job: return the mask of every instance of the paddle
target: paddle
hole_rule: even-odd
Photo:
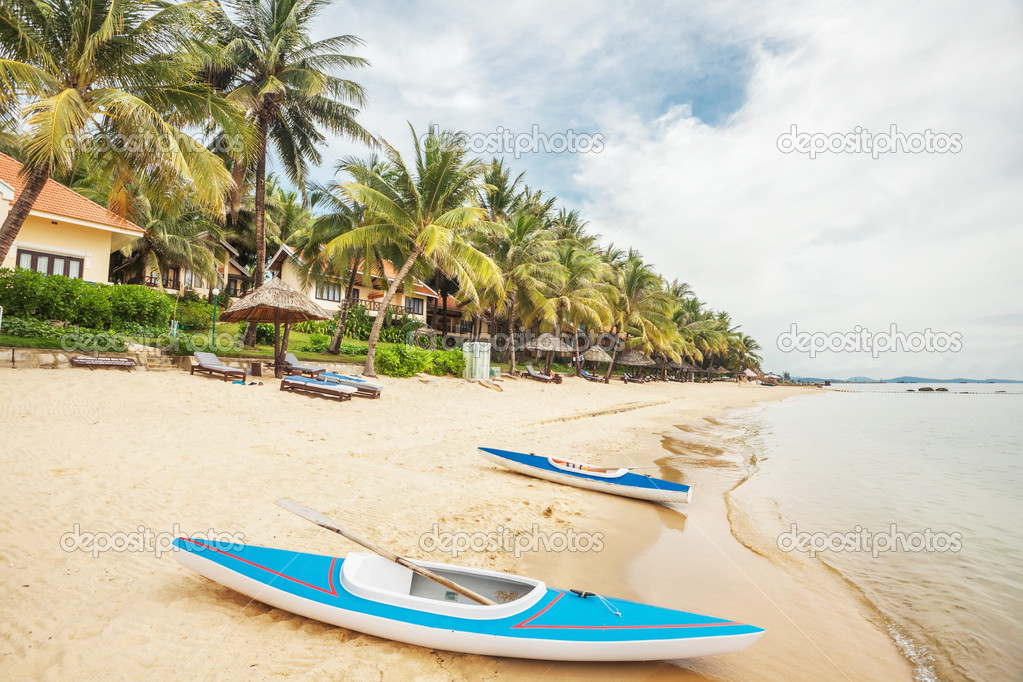
[[[370,550],[387,559],[405,567],[414,572],[443,586],[467,597],[483,605],[497,605],[495,602],[473,591],[391,552],[375,545],[341,528],[326,516],[288,498],[283,498],[274,502],[279,506],[290,511],[323,528],[332,531]]]

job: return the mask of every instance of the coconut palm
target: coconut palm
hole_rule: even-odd
[[[348,200],[342,185],[333,183],[316,189],[311,196],[313,207],[328,209],[325,213],[316,218],[304,233],[297,235],[292,243],[303,262],[300,268],[300,275],[306,284],[328,278],[345,282],[345,288],[340,315],[327,351],[332,354],[339,354],[350,310],[350,303],[361,269],[364,285],[371,286],[373,276],[384,278],[382,262],[386,257],[380,247],[385,246],[372,241],[348,246],[336,246],[334,241],[364,224],[365,208]]]
[[[613,319],[616,329],[614,348],[605,378],[609,381],[621,341],[624,336],[626,346],[648,353],[656,349],[673,354],[672,345],[676,335],[672,327],[672,320],[675,304],[671,296],[663,289],[661,277],[647,264],[643,262],[638,252],[631,251],[617,275],[617,287],[613,303]]]
[[[245,175],[237,166],[255,163],[254,227],[256,246],[255,279],[257,286],[263,282],[266,261],[265,182],[268,149],[271,144],[287,176],[305,196],[308,165],[323,161],[317,147],[326,141],[323,130],[368,143],[374,139],[354,120],[365,98],[361,85],[332,74],[368,64],[364,59],[341,52],[362,45],[362,40],[347,34],[314,41],[309,36],[319,13],[328,4],[327,0],[220,0],[221,9],[211,21],[212,35],[219,40],[210,47],[195,43],[191,48],[210,79],[227,93],[227,98],[247,110],[255,129],[255,151],[251,158],[235,157],[235,178]],[[245,340],[254,341],[255,326],[251,324]]]
[[[478,201],[480,205],[486,212],[487,220],[492,223],[496,223],[509,217],[515,213],[521,201],[522,195],[518,188],[524,174],[522,172],[512,180],[509,169],[497,157],[493,158],[487,171]]]
[[[144,236],[122,249],[121,253],[125,260],[115,271],[121,270],[128,280],[141,280],[147,269],[155,274],[162,288],[163,273],[170,268],[187,269],[202,276],[207,281],[215,281],[217,264],[223,262],[224,250],[219,244],[219,226],[190,200],[191,188],[182,184],[169,190],[144,180],[139,186],[133,188],[132,194],[140,226],[146,231]]]
[[[596,255],[578,243],[563,241],[556,251],[555,263],[559,265],[560,272],[545,288],[549,308],[553,314],[551,319],[541,321],[541,327],[546,323],[552,326],[555,333],[559,332],[562,324],[568,324],[574,332],[575,367],[577,376],[581,375],[579,335],[582,330],[605,329],[612,325],[612,314],[610,302],[614,298],[615,290],[604,281],[605,266]],[[548,353],[546,371],[550,371],[552,353]]]
[[[469,158],[456,133],[431,128],[425,140],[419,140],[410,124],[414,145],[414,162],[411,168],[394,147],[383,141],[383,169],[356,158],[345,160],[340,166],[354,178],[343,187],[350,200],[367,207],[364,223],[335,239],[324,248],[324,257],[331,259],[361,244],[374,243],[387,245],[397,252],[392,259],[396,272],[381,300],[381,310],[385,310],[415,266],[435,268],[458,280],[463,300],[475,301],[479,299],[478,289],[497,286],[501,275],[491,259],[474,246],[488,228],[484,220],[486,212],[474,203],[481,191],[488,165],[477,159]],[[384,319],[383,312],[377,315],[370,333],[364,374],[375,376],[375,350]]]
[[[492,236],[484,244],[484,249],[492,258],[500,272],[500,281],[484,293],[484,299],[498,315],[507,319],[510,353],[509,372],[516,372],[516,351],[515,338],[519,321],[529,324],[538,319],[554,320],[555,313],[544,291],[546,286],[559,276],[559,266],[554,257],[555,242],[553,233],[544,227],[542,220],[531,213],[521,212],[505,221],[505,230]]]
[[[232,178],[218,158],[185,132],[182,126],[212,124],[241,135],[246,129],[243,113],[194,80],[189,61],[175,56],[198,3],[171,4],[154,0],[34,0],[0,3],[0,122],[7,128],[20,123],[24,128],[23,158],[27,175],[24,188],[0,228],[0,260],[4,259],[50,174],[56,170],[69,170],[77,153],[89,143],[100,148],[111,163],[108,208],[123,215],[128,212],[126,187],[143,175],[171,185],[185,178],[195,203],[210,213],[218,215]]]

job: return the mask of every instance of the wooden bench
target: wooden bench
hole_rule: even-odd
[[[75,356],[70,359],[71,364],[75,366],[83,366],[93,370],[97,367],[116,367],[123,368],[129,371],[137,366],[135,360],[131,358],[127,358],[106,356]]]

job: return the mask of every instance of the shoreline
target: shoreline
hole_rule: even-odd
[[[666,424],[700,424],[707,416],[716,421],[728,410],[811,391],[730,384],[595,385],[569,377],[560,387],[506,379],[501,393],[455,379],[384,379],[384,399],[337,402],[282,393],[271,378],[263,387],[236,386],[179,372],[148,373],[0,370],[0,416],[14,425],[2,460],[8,475],[1,511],[11,524],[0,532],[4,594],[0,674],[16,677],[95,675],[114,668],[137,675],[192,676],[212,669],[229,678],[307,672],[329,675],[458,678],[546,675],[568,678],[618,679],[627,671],[648,678],[818,677],[835,670],[798,657],[800,645],[749,589],[723,573],[732,562],[762,561],[734,539],[722,495],[714,490],[725,467],[689,467],[662,447]],[[272,500],[288,495],[337,519],[358,534],[411,558],[454,562],[529,575],[560,588],[574,587],[749,622],[769,629],[764,638],[743,653],[674,663],[580,664],[498,659],[422,649],[316,623],[248,600],[180,568],[168,555],[62,552],[58,542],[77,522],[83,531],[129,531],[141,525],[163,533],[177,524],[183,533],[244,532],[249,543],[343,556],[354,547],[273,507]],[[490,443],[511,449],[565,454],[595,464],[660,464],[662,476],[682,474],[696,485],[693,503],[678,510],[563,486],[506,471],[479,459],[474,447]],[[462,554],[456,558],[423,550],[422,537],[433,529],[454,532],[492,532],[500,529],[605,533],[601,553],[535,551],[516,558],[500,552]],[[841,622],[866,644],[841,661],[854,678],[909,670],[892,643],[868,622],[851,615]],[[779,586],[785,598],[806,594],[773,573],[767,592]],[[126,660],[122,639],[133,645]]]

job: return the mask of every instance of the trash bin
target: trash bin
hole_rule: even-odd
[[[463,345],[463,355],[466,365],[463,375],[464,379],[472,381],[487,381],[490,377],[490,344],[483,342],[470,342]]]

